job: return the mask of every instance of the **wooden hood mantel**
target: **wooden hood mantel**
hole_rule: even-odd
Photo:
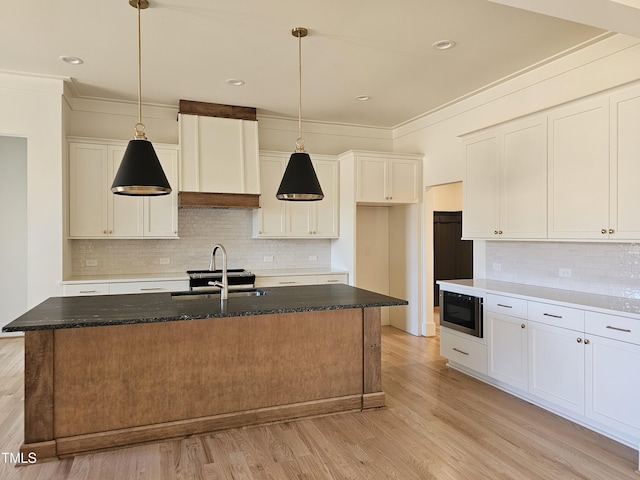
[[[254,194],[218,193],[200,192],[179,192],[179,207],[219,208],[229,208],[252,209],[260,208],[259,199],[261,195]]]

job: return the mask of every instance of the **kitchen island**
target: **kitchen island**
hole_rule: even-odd
[[[140,443],[315,415],[384,407],[384,394],[381,387],[380,342],[380,306],[407,305],[406,301],[343,285],[306,286],[265,288],[260,296],[234,296],[223,302],[214,296],[174,295],[167,293],[50,298],[6,326],[2,331],[25,331],[25,421],[23,453],[35,452],[38,459],[59,457]]]

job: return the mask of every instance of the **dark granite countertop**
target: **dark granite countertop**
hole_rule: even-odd
[[[300,286],[264,288],[265,296],[230,297],[223,306],[218,298],[176,299],[168,293],[65,297],[51,297],[4,327],[2,332],[61,329],[174,321],[182,321],[220,317],[245,316],[309,311],[407,305],[407,301],[342,284]]]

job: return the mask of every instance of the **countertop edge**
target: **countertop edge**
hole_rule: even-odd
[[[627,317],[640,321],[640,299],[610,296],[564,289],[484,279],[465,279],[463,280],[441,280],[436,282],[442,286],[450,285],[454,288],[470,289],[498,295],[503,294],[526,300],[549,302],[566,307],[587,310],[602,313]]]

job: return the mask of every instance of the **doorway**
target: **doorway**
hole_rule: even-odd
[[[434,307],[439,306],[439,286],[436,281],[441,280],[464,279],[473,278],[473,242],[468,240],[462,240],[462,211],[434,211],[433,217],[434,269]]]
[[[27,139],[20,137],[0,136],[0,223],[2,230],[0,237],[0,263],[3,267],[0,271],[0,301],[2,305],[0,316],[0,328],[24,313],[27,309]]]

